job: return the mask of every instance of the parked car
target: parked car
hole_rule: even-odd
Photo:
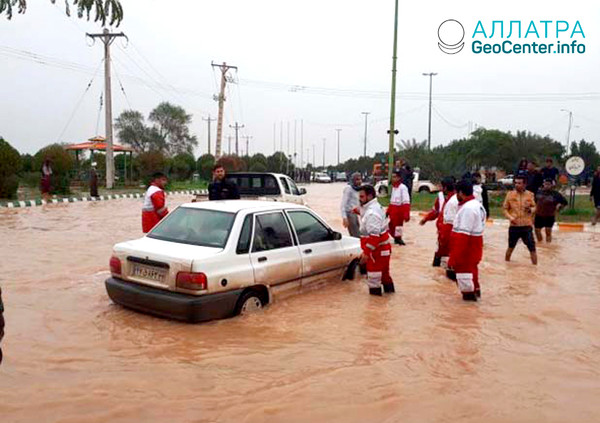
[[[432,193],[437,192],[442,189],[437,185],[428,180],[419,180],[420,173],[416,169],[413,173],[414,176],[413,181],[413,185],[412,189],[413,193]],[[380,181],[375,185],[375,189],[379,197],[384,197],[388,195],[388,183],[387,179],[385,179]]]
[[[345,172],[337,172],[335,176],[336,181],[347,181],[347,176]]]
[[[274,173],[252,172],[235,172],[227,174],[226,178],[237,185],[242,199],[261,199],[265,200],[289,202],[299,204],[306,205],[306,200],[304,196],[306,193],[306,188],[298,188],[293,179],[286,175]],[[196,196],[196,200],[201,200],[206,198],[206,194],[200,194]]]
[[[331,183],[332,181],[331,177],[325,173],[323,172],[315,172],[313,180],[315,181],[313,182],[324,183]]]
[[[514,184],[514,175],[511,174],[506,176],[505,177],[498,180],[498,182],[507,187],[513,186]]]
[[[115,244],[110,262],[111,276],[105,283],[109,297],[116,303],[138,311],[180,320],[195,322],[224,318],[257,310],[286,294],[299,292],[331,279],[352,279],[361,252],[359,240],[334,231],[322,218],[309,208],[295,204],[266,201],[226,200],[183,204],[174,210],[143,238]]]

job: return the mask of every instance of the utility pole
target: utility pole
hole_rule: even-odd
[[[241,137],[246,139],[246,156],[250,156],[249,153],[249,140],[253,138],[252,136],[242,136],[244,137]]]
[[[244,125],[239,125],[236,121],[234,126],[230,125],[228,126],[231,128],[235,129],[235,152],[237,156],[239,156],[239,152],[238,133],[239,129],[245,128],[244,127]]]
[[[112,114],[111,74],[111,69],[110,46],[116,37],[126,37],[123,32],[117,33],[111,33],[105,28],[102,33],[96,33],[94,34],[86,33],[86,35],[94,40],[99,37],[104,44],[105,86],[105,98],[106,102],[105,109],[105,130],[106,152],[106,189],[113,189],[115,171],[114,162]]]
[[[288,120],[287,125],[287,146],[286,155],[289,155],[290,151],[290,123]]]
[[[221,148],[222,135],[223,117],[223,113],[225,97],[225,90],[227,81],[226,77],[226,73],[231,69],[235,69],[237,72],[237,67],[228,65],[224,61],[222,65],[217,65],[211,62],[211,66],[219,68],[221,71],[221,77],[220,94],[214,99],[218,101],[218,106],[217,137],[215,151],[215,157],[218,158],[222,155]],[[236,136],[236,146],[237,144],[237,134]]]
[[[283,152],[283,123],[284,122],[280,121],[280,151]]]
[[[366,157],[367,155],[367,119],[370,112],[362,112],[363,115],[365,115],[365,123],[364,142],[364,151],[363,156]]]
[[[315,144],[312,145],[313,151],[313,168],[316,164],[315,153]]]
[[[275,154],[276,150],[277,152],[276,139],[276,123],[274,123],[273,126],[273,137],[274,149],[273,153]]]
[[[300,162],[301,166],[299,167],[303,168],[304,164],[303,151],[303,118],[301,121],[301,158]],[[307,158],[308,160],[308,156],[307,154]]]
[[[568,112],[569,114],[569,119],[567,136],[566,145],[567,151],[566,149],[567,157],[570,155],[570,134],[572,126],[573,119],[573,115],[572,111],[564,109],[561,109],[561,111]]]
[[[430,81],[429,92],[429,109],[428,130],[428,150],[431,150],[431,123],[432,101],[432,77],[438,74],[436,73],[430,72],[432,73],[422,73],[423,76],[429,76]]]
[[[339,167],[340,163],[340,131],[341,133],[342,129],[336,129],[337,135],[337,164]]]
[[[388,130],[389,138],[388,167],[388,186],[392,185],[391,181],[394,162],[394,137],[398,132],[395,128],[395,110],[396,88],[396,74],[397,52],[398,19],[398,0],[395,0],[395,15],[394,30],[393,53],[392,80],[391,93],[390,130]]]
[[[297,165],[296,161],[297,149],[297,120],[294,120],[294,154],[293,152],[294,159],[294,163],[295,167]]]
[[[323,138],[323,168],[325,168],[325,156],[326,142],[326,138]]]
[[[210,114],[209,114],[207,119],[203,118],[202,119],[202,120],[207,122],[208,124],[208,153],[210,156],[211,152],[211,122],[216,120],[216,118],[211,118]]]
[[[232,136],[230,135],[226,138],[228,138],[228,155],[231,155],[231,148],[232,146],[231,142],[232,140]]]

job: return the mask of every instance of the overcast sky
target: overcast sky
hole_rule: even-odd
[[[199,139],[198,155],[207,152],[207,125],[201,118],[217,114],[217,104],[212,98],[218,89],[218,72],[211,67],[211,61],[238,66],[231,74],[239,83],[228,85],[224,127],[224,151],[228,149],[226,136],[235,134],[228,126],[236,122],[246,125],[239,135],[251,136],[250,153],[273,154],[274,138],[279,150],[281,125],[286,152],[289,121],[291,153],[294,149],[294,125],[299,162],[301,137],[300,126],[304,121],[304,160],[315,144],[316,164],[322,164],[323,139],[326,139],[326,164],[337,162],[336,127],[341,130],[341,161],[362,154],[364,134],[364,112],[368,112],[368,154],[387,149],[390,108],[393,20],[393,0],[355,1],[351,0],[255,1],[123,0],[124,20],[116,30],[125,32],[130,42],[116,40],[113,46],[113,116],[130,107],[146,115],[163,100],[183,106],[193,117],[192,131]],[[474,125],[513,131],[525,129],[566,142],[568,115],[560,109],[572,110],[574,118],[571,140],[584,138],[600,144],[600,6],[597,1],[509,1],[489,3],[478,1],[446,1],[410,2],[400,0],[396,126],[401,139],[427,139],[429,81],[422,72],[438,72],[433,81],[432,145],[440,145],[465,136]],[[104,55],[101,43],[91,44],[84,32],[101,32],[98,24],[66,15],[61,0],[55,6],[48,0],[30,0],[26,14],[0,20],[0,134],[22,153],[32,153],[52,142],[81,142],[97,134],[104,135],[104,113],[99,114],[99,99],[104,86],[102,68],[94,75]],[[471,37],[479,19],[489,36],[492,20],[521,20],[526,27],[530,21],[552,20],[549,40],[510,38],[515,42],[556,42],[554,21],[565,20],[572,27],[578,19],[585,35],[574,38],[586,46],[586,54],[522,55],[484,55],[471,52]],[[452,56],[438,49],[437,26],[450,17],[461,22],[466,30],[464,50]],[[571,28],[558,40],[570,43]],[[212,124],[213,151],[217,122]],[[490,42],[505,41],[495,36]]]

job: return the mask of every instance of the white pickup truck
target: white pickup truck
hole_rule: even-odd
[[[420,180],[420,173],[417,168],[413,173],[414,176],[413,181],[413,185],[412,189],[413,193],[432,193],[440,191],[440,187],[428,180]],[[377,183],[375,187],[376,192],[379,197],[386,197],[388,194],[388,182],[386,178]]]
[[[233,182],[237,185],[241,199],[248,199],[278,201],[288,202],[303,205],[307,204],[305,199],[306,189],[297,187],[296,183],[287,175],[275,173],[253,172],[233,172],[226,175],[227,180]],[[206,200],[206,194],[200,194],[196,196],[196,201]]]
[[[110,262],[111,276],[105,283],[109,297],[116,303],[135,310],[174,319],[195,322],[224,318],[257,310],[279,297],[318,287],[325,281],[352,279],[361,253],[360,241],[335,231],[315,212],[301,205],[269,201],[225,200],[184,204],[174,210],[145,236],[139,239],[115,244]]]

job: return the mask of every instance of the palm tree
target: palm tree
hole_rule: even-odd
[[[120,0],[64,0],[67,15],[70,16],[71,10],[71,6],[70,2],[72,2],[72,6],[76,8],[78,17],[81,18],[86,15],[89,21],[91,13],[95,14],[95,21],[100,21],[104,26],[108,20],[109,24],[118,26],[121,22],[123,17],[123,11]],[[8,19],[11,19],[13,14],[13,8],[18,8],[17,13],[22,14],[26,12],[27,4],[27,0],[0,0],[0,15],[5,13]],[[57,0],[49,0],[54,4]]]

